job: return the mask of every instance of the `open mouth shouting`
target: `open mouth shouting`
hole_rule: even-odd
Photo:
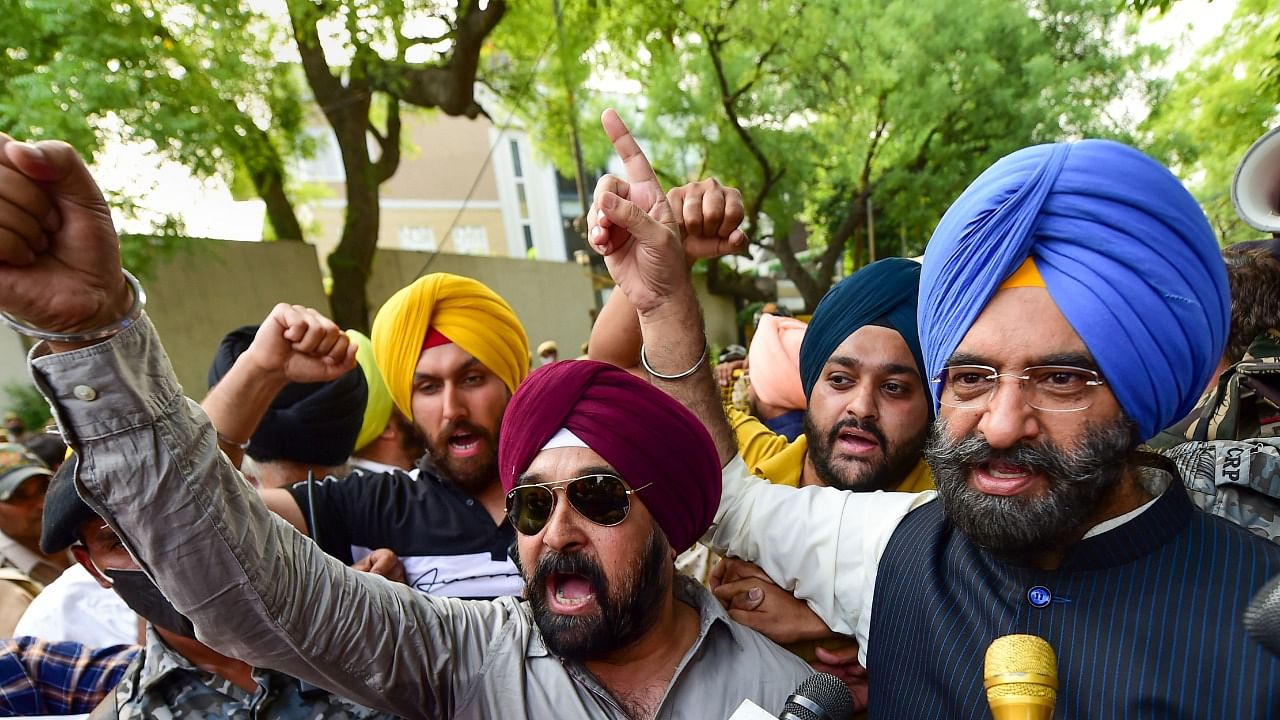
[[[546,596],[549,609],[559,615],[580,615],[591,611],[596,604],[596,592],[592,582],[584,575],[562,572],[551,572],[546,579]]]
[[[451,455],[460,458],[473,457],[479,453],[483,436],[475,431],[468,429],[459,429],[448,436],[447,443]]]
[[[876,435],[865,430],[850,426],[846,426],[838,429],[837,436],[837,447],[842,454],[848,455],[860,458],[869,458],[879,453],[881,449],[881,441]]]
[[[972,476],[973,483],[976,490],[989,495],[1010,496],[1025,492],[1041,474],[1028,466],[1015,464],[1001,459],[992,459],[974,466]]]

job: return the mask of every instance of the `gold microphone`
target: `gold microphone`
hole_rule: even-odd
[[[988,700],[995,720],[1050,720],[1053,714],[1058,685],[1055,653],[1047,641],[1035,635],[1007,635],[994,640],[985,655],[984,682]]]

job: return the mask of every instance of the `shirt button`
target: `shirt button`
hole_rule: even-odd
[[[469,508],[470,507],[474,505],[474,500],[472,499],[468,499],[466,500],[466,504]]]
[[[97,396],[97,393],[95,389],[86,385],[78,385],[73,388],[73,395],[78,399],[82,401],[89,402],[95,400]]]
[[[1036,586],[1029,589],[1027,593],[1028,602],[1035,608],[1043,608],[1049,605],[1052,601],[1052,594],[1045,586]]]

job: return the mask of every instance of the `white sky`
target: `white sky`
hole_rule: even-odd
[[[237,240],[259,240],[266,212],[260,200],[234,202],[225,183],[219,180],[200,181],[178,164],[160,160],[143,145],[112,145],[104,152],[94,173],[105,188],[121,189],[138,198],[141,205],[151,213],[181,216],[189,236]],[[1233,13],[1238,0],[1179,0],[1165,16],[1157,19],[1151,14],[1143,20],[1139,33],[1139,41],[1162,44],[1173,48],[1169,61],[1159,74],[1170,76],[1186,65],[1198,47],[1218,35]],[[1145,109],[1120,99],[1117,110],[1129,121],[1135,122],[1145,114]],[[118,217],[116,222],[124,231],[145,232],[151,227],[147,219],[126,221]],[[283,12],[282,0],[252,0],[253,4],[273,14]]]

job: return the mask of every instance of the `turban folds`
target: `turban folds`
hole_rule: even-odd
[[[800,349],[806,330],[806,324],[798,319],[765,314],[761,318],[754,334],[748,354],[751,384],[760,400],[766,404],[791,410],[803,410],[808,406],[799,373],[799,361]]]
[[[371,332],[375,360],[396,406],[406,417],[412,418],[411,398],[414,372],[429,329],[436,330],[476,359],[503,382],[512,393],[528,373],[529,349],[526,333],[512,308],[487,286],[473,279],[446,273],[434,273],[422,277],[400,290],[384,303],[376,315]]]
[[[690,547],[710,526],[721,496],[721,470],[716,448],[701,422],[678,402],[650,384],[612,365],[588,360],[577,360],[547,365],[532,373],[507,406],[499,439],[499,471],[504,490],[509,492],[545,445],[562,428],[571,431],[614,468],[632,489],[646,488],[632,496],[641,499],[677,553]]]
[[[908,346],[925,383],[917,323],[917,303],[921,268],[918,263],[900,258],[888,258],[867,265],[832,287],[819,303],[810,321],[800,352],[800,370],[805,396],[809,397],[828,359],[838,346],[859,329],[870,324],[884,324],[898,332]]]
[[[1222,355],[1230,314],[1227,278],[1216,239],[1198,204],[1168,170],[1136,150],[1112,141],[1088,140],[1076,143],[1043,145],[1023,149],[1003,158],[976,179],[947,211],[929,242],[921,278],[919,325],[928,376],[938,374],[997,289],[1030,256],[1051,298],[1090,351],[1122,408],[1139,427],[1144,441],[1191,410]]]
[[[354,330],[346,330],[347,335],[357,347],[356,358],[359,368],[364,376],[368,390],[368,397],[359,433],[355,443],[355,449],[360,450],[377,438],[386,427],[390,419],[393,402],[373,356],[372,342],[366,335]]]
[[[354,449],[365,411],[368,394],[365,378],[358,367],[329,382],[307,383],[290,383],[276,396],[251,437],[246,452],[253,459],[264,462],[283,460],[315,465],[336,466],[345,464]],[[253,341],[259,326],[243,326],[226,335],[220,345],[208,374],[209,387],[216,385]]]

